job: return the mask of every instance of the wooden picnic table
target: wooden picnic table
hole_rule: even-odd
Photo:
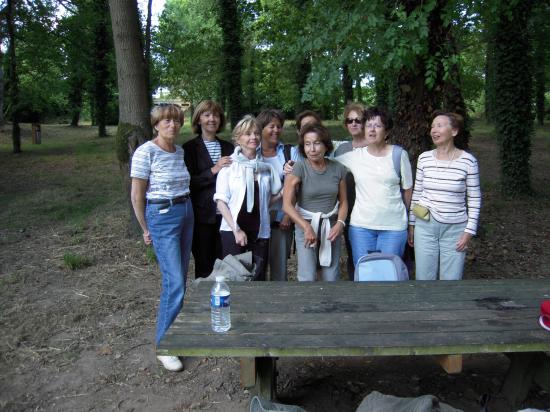
[[[244,358],[241,362],[241,379],[245,385],[255,385],[257,392],[268,398],[273,397],[276,383],[275,360],[279,357],[428,355],[452,355],[439,357],[449,372],[460,372],[463,354],[486,353],[518,353],[512,359],[510,370],[503,387],[511,403],[516,403],[526,395],[533,378],[550,376],[550,369],[538,369],[549,365],[543,352],[550,352],[550,333],[538,326],[539,308],[542,301],[550,298],[550,279],[477,280],[456,281],[356,282],[230,282],[231,298],[231,330],[225,333],[212,333],[210,321],[209,293],[212,283],[202,282],[188,291],[182,311],[159,344],[156,354],[186,356],[237,357]]]

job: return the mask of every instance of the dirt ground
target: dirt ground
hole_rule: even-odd
[[[238,361],[234,359],[184,358],[185,371],[178,373],[165,372],[156,361],[153,347],[155,318],[160,288],[158,267],[148,259],[139,240],[127,235],[127,207],[122,200],[98,206],[78,229],[61,221],[45,219],[20,226],[8,224],[6,211],[0,214],[0,411],[179,411],[198,410],[234,412],[248,410],[251,393],[240,386]],[[406,397],[433,394],[452,406],[468,411],[479,411],[478,400],[482,394],[497,394],[508,365],[507,357],[500,355],[465,356],[463,373],[448,376],[428,357],[281,359],[279,363],[278,394],[281,402],[300,405],[308,411],[354,411],[363,398],[372,391]],[[498,192],[497,146],[491,137],[481,132],[472,141],[472,150],[480,160],[484,192],[482,231],[471,247],[466,270],[466,278],[550,277],[550,255],[546,248],[550,239],[550,192],[547,167],[550,157],[550,138],[547,127],[535,140],[532,159],[535,196],[524,200],[505,199]],[[0,192],[6,208],[15,207],[10,195],[31,184],[25,170],[17,169],[3,145],[0,154]],[[524,407],[550,408],[550,394],[533,386]],[[91,266],[69,271],[62,259],[68,251],[91,257]],[[506,411],[505,407],[496,400],[492,411]],[[113,161],[111,173],[119,173]],[[68,163],[58,168],[72,170]],[[192,281],[194,270],[192,264],[189,273]],[[5,133],[0,142],[7,144]]]

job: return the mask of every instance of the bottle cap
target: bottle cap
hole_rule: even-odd
[[[221,282],[225,281],[225,276],[219,275],[215,277],[215,279],[217,282]]]

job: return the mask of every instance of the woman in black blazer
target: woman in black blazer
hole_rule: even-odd
[[[223,168],[231,164],[230,156],[234,150],[233,144],[217,138],[216,134],[225,128],[225,118],[223,110],[219,104],[210,100],[200,102],[192,115],[192,130],[198,136],[183,145],[185,163],[191,176],[190,191],[193,206],[195,222],[193,237],[192,251],[195,262],[195,278],[208,276],[212,271],[215,260],[222,257],[220,234],[221,216],[218,212],[213,197],[216,187],[217,174]]]

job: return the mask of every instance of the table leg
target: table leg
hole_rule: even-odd
[[[526,353],[513,353],[507,354],[511,361],[504,381],[501,388],[500,392],[507,400],[511,406],[516,407],[520,405],[525,399],[532,384],[535,373],[538,368],[539,354],[534,352]]]
[[[255,390],[256,394],[266,399],[271,400],[275,398],[276,394],[276,359],[268,357],[259,357],[255,358],[256,374],[256,381]]]
[[[459,374],[462,370],[462,355],[439,355],[441,356],[436,356],[436,360],[445,371],[449,374]]]
[[[250,388],[255,386],[256,382],[256,365],[255,358],[240,358],[240,373],[241,385],[245,388]]]

